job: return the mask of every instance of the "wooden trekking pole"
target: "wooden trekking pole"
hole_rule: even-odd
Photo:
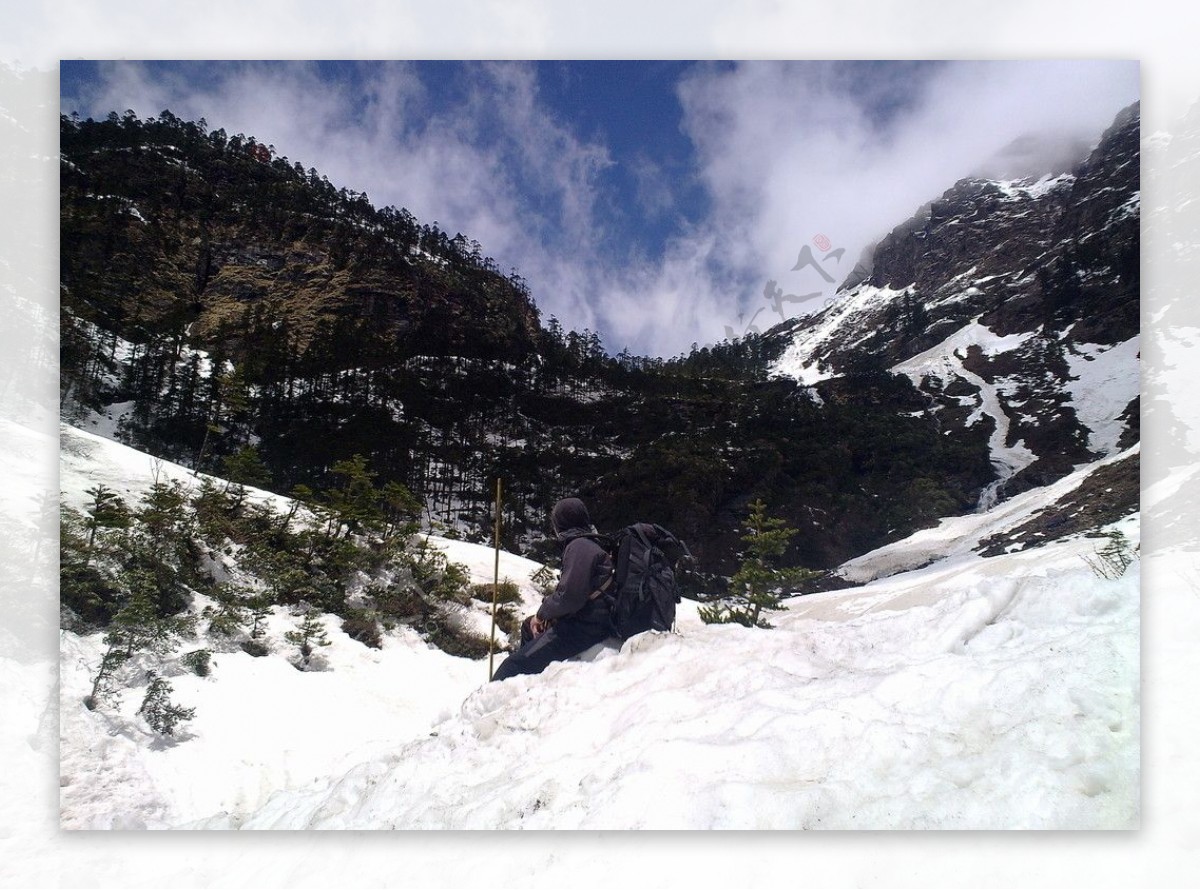
[[[493,664],[495,645],[495,636],[499,578],[502,484],[501,477],[497,476],[496,484],[495,527],[494,537],[495,553],[494,576],[492,603],[491,630],[489,645],[489,683],[494,675]]]

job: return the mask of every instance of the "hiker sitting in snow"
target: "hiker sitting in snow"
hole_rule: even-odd
[[[524,621],[521,630],[521,647],[501,663],[492,680],[502,680],[515,675],[541,673],[552,661],[568,659],[605,640],[610,634],[610,613],[603,590],[612,574],[612,562],[606,551],[589,536],[596,533],[585,505],[577,497],[558,501],[552,510],[551,519],[556,536],[564,546],[560,578],[555,591],[544,599],[537,613]]]

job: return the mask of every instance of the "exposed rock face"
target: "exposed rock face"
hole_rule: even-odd
[[[844,284],[835,303],[822,312],[777,326],[769,336],[791,341],[776,369],[822,388],[824,379],[848,372],[866,358],[909,376],[929,399],[928,411],[941,416],[946,435],[982,424],[989,428],[996,481],[984,498],[1000,497],[1060,478],[1074,466],[1114,452],[1137,439],[1139,299],[1140,119],[1137,104],[1122,111],[1088,157],[1070,172],[1014,181],[963,179],[873,247],[870,277]]]
[[[363,454],[382,482],[398,480],[420,494],[428,521],[466,535],[491,535],[493,479],[504,476],[509,546],[541,547],[547,508],[565,494],[586,497],[602,529],[653,518],[687,540],[705,572],[732,573],[748,504],[759,497],[797,530],[789,560],[826,569],[913,531],[1047,481],[1137,441],[1138,118],[1132,107],[1072,171],[1017,181],[964,179],[891,231],[825,312],[788,322],[765,336],[705,349],[673,362],[607,356],[597,336],[543,327],[520,276],[504,276],[461,235],[451,239],[394,208],[379,209],[316,176],[189,124],[129,121],[62,128],[62,354],[64,412],[116,414],[116,436],[144,450],[209,471],[244,446],[257,446],[277,490],[325,485],[336,462]]]

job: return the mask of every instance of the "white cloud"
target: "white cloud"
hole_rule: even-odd
[[[680,85],[687,131],[697,147],[704,181],[712,197],[713,213],[697,230],[681,238],[651,280],[637,283],[652,295],[656,310],[693,323],[677,330],[672,346],[717,339],[741,314],[747,319],[766,306],[758,324],[767,323],[772,311],[762,293],[767,280],[776,280],[785,295],[832,290],[813,268],[792,272],[799,251],[821,234],[846,251],[840,260],[822,264],[840,282],[866,247],[1018,136],[1045,130],[1087,134],[1093,143],[1119,110],[1139,97],[1137,64],[1053,62],[993,63],[962,62],[919,68],[904,64],[886,80],[863,80],[878,76],[878,69],[834,63],[746,63],[735,67],[703,66]],[[895,109],[881,118],[878,105]],[[725,288],[713,287],[714,272]]]
[[[409,63],[362,64],[359,81],[329,82],[309,63],[223,63],[213,79],[191,82],[183,75],[161,76],[136,63],[107,63],[94,95],[81,98],[90,110],[132,108],[143,117],[165,109],[271,143],[283,154],[321,171],[336,185],[367,192],[373,203],[405,206],[421,220],[478,241],[504,270],[514,266],[527,280],[545,315],[555,314],[569,327],[599,329],[611,348],[669,355],[742,329],[760,308],[756,326],[779,320],[763,298],[763,286],[771,278],[789,295],[831,290],[813,269],[792,271],[799,250],[820,234],[846,253],[823,264],[840,282],[865,247],[1019,135],[1051,128],[1098,136],[1119,109],[1139,96],[1136,63],[1019,62],[1005,63],[958,62],[922,67],[907,62],[883,72],[877,64],[755,63],[699,66],[679,86],[685,126],[700,159],[697,174],[711,199],[712,215],[679,232],[660,257],[647,257],[635,247],[615,252],[600,175],[613,162],[605,145],[581,138],[540,99],[534,68],[525,63],[481,63],[449,70],[462,101],[438,105]],[[667,207],[652,153],[636,165],[644,213],[659,214]]]
[[[580,140],[539,101],[533,67],[522,64],[479,63],[453,74],[462,78],[462,102],[435,108],[412,66],[401,63],[361,66],[362,80],[353,84],[324,81],[313,64],[228,63],[217,66],[215,80],[190,82],[182,75],[162,76],[137,63],[105,63],[100,82],[90,95],[65,98],[64,109],[80,106],[92,113],[131,108],[144,118],[167,108],[184,119],[206,118],[211,126],[255,136],[291,159],[316,168],[336,185],[367,193],[374,204],[405,206],[420,220],[479,241],[504,269],[514,265],[531,283],[547,310],[580,325],[595,323],[584,290],[567,268],[604,229],[594,212],[596,175],[610,163],[605,147]]]

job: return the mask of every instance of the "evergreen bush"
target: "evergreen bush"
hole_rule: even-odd
[[[495,600],[499,604],[521,603],[522,597],[519,586],[510,579],[504,578],[497,587],[491,582],[478,583],[471,586],[471,596],[474,600],[491,603],[493,599],[493,591],[495,591]]]
[[[382,640],[378,621],[373,613],[367,610],[357,609],[351,610],[351,614],[344,618],[341,623],[341,629],[351,638],[371,648],[382,649]]]
[[[201,648],[187,653],[181,659],[182,663],[191,671],[198,676],[203,677],[208,677],[211,673],[211,665],[212,651],[205,648]]]
[[[730,592],[723,601],[700,607],[699,614],[704,623],[736,623],[748,627],[771,628],[761,613],[780,609],[784,590],[818,574],[803,568],[784,568],[777,565],[786,551],[790,540],[797,532],[782,519],[767,517],[765,504],[760,498],[752,504],[743,541],[747,548],[739,570],[730,580]]]
[[[179,707],[169,699],[173,688],[169,682],[159,676],[154,672],[150,672],[148,688],[138,712],[155,732],[161,735],[172,736],[178,725],[193,718],[196,709]]]

